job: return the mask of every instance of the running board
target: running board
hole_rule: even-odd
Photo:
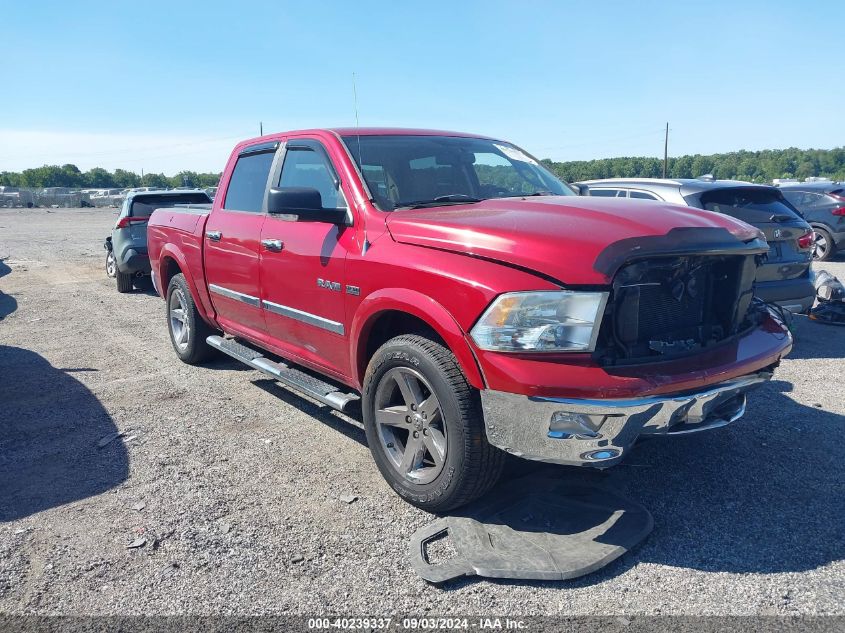
[[[212,335],[205,340],[209,345],[257,370],[267,374],[284,385],[342,412],[349,403],[360,399],[357,394],[340,392],[336,386],[282,363],[274,362],[266,358],[259,352],[232,339],[226,339],[220,336]]]

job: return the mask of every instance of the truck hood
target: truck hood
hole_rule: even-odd
[[[493,199],[471,204],[393,211],[386,222],[391,236],[398,242],[439,249],[493,260],[531,270],[569,285],[602,285],[610,283],[619,266],[632,257],[675,252],[715,252],[733,248],[765,253],[766,247],[759,230],[738,220],[712,212],[659,202],[608,198],[543,196],[534,198],[511,198]]]

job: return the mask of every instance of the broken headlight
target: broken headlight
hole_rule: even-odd
[[[471,337],[481,349],[495,351],[561,351],[584,352],[593,351],[608,293],[567,291],[538,291],[534,292],[519,292],[502,294],[494,300],[471,330]]]

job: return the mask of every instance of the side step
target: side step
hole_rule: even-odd
[[[255,350],[232,339],[226,339],[220,336],[213,335],[208,337],[206,341],[209,345],[257,370],[262,371],[286,386],[340,411],[344,410],[349,403],[360,399],[357,394],[340,392],[337,387],[285,364],[271,361]]]

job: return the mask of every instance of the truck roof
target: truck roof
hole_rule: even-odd
[[[478,134],[451,131],[428,129],[384,127],[334,127],[332,128],[316,128],[286,131],[269,134],[244,140],[238,143],[238,147],[245,145],[251,145],[262,142],[274,141],[283,136],[319,133],[331,133],[340,136],[390,136],[394,135],[417,136],[446,136],[495,140],[494,138]]]

